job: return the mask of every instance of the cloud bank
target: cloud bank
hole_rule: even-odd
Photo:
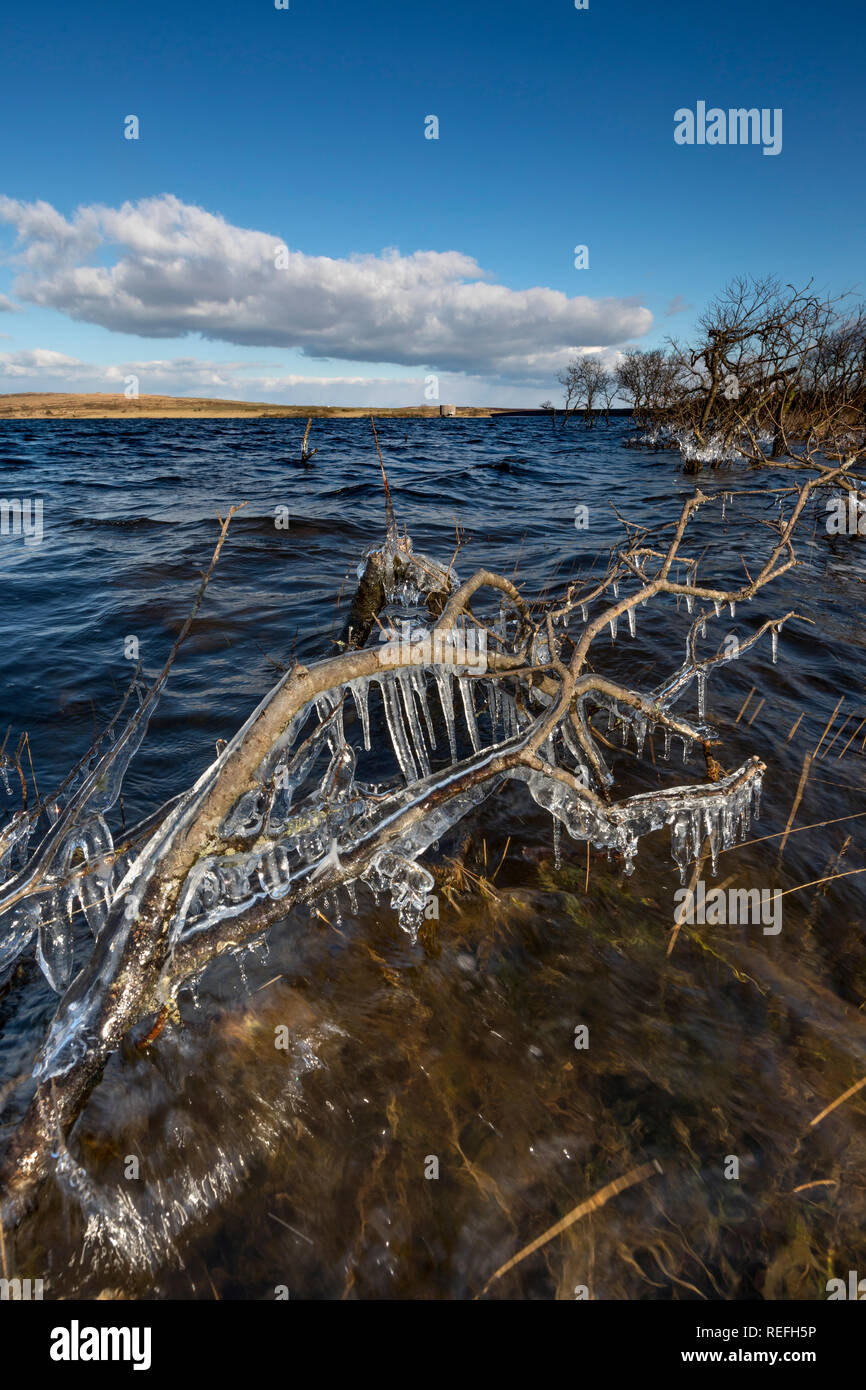
[[[435,405],[442,399],[460,405],[536,405],[540,397],[539,388],[467,374],[441,374],[439,400],[425,397],[427,378],[421,375],[399,378],[375,375],[303,375],[283,370],[273,363],[243,361],[219,362],[190,357],[124,361],[120,363],[93,363],[46,348],[0,351],[0,393],[43,392],[79,392],[124,393],[131,376],[135,378],[141,395],[161,394],[297,405],[371,407]]]
[[[97,205],[79,207],[68,220],[46,202],[26,203],[0,196],[0,219],[16,229],[19,272],[13,289],[19,299],[110,330],[156,338],[176,338],[190,334],[243,347],[295,349],[310,357],[380,363],[524,381],[547,381],[575,349],[609,347],[643,335],[651,326],[652,314],[634,299],[574,297],[543,287],[515,290],[491,282],[473,258],[456,251],[385,252],[337,259],[293,251],[279,236],[234,226],[221,217],[166,194],[113,208]]]

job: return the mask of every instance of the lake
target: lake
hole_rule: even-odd
[[[32,1216],[6,1240],[9,1267],[45,1280],[46,1297],[293,1298],[471,1298],[521,1248],[618,1177],[649,1161],[661,1168],[579,1220],[491,1284],[487,1298],[824,1299],[827,1279],[866,1266],[864,1090],[811,1123],[866,1072],[865,864],[866,540],[828,533],[824,500],[802,520],[796,569],[712,626],[718,644],[791,610],[774,664],[768,640],[720,669],[708,683],[707,716],[722,736],[721,762],[732,769],[756,753],[767,765],[761,818],[705,885],[766,892],[779,917],[684,924],[670,947],[679,880],[666,830],[644,840],[634,870],[563,835],[558,857],[550,820],[516,781],[494,794],[433,852],[438,917],[415,945],[368,892],[272,928],[265,942],[216,964],[180,996],[181,1018],[147,1050],[115,1054],[68,1143],[88,1181],[51,1180]],[[115,711],[139,655],[149,676],[161,669],[216,542],[219,513],[242,501],[200,614],[124,785],[122,814],[130,824],[191,783],[293,658],[308,662],[332,652],[364,552],[384,539],[385,502],[369,420],[315,420],[312,465],[298,464],[304,422],[276,420],[0,421],[0,494],[43,501],[41,543],[0,535],[0,718],[11,749],[25,730],[40,792],[59,781]],[[701,512],[688,541],[704,579],[739,585],[759,561],[796,474],[733,467],[685,476],[675,454],[626,449],[627,422],[557,431],[544,417],[379,421],[377,427],[398,519],[420,550],[447,564],[461,534],[460,578],[483,566],[514,578],[533,599],[601,569],[626,520],[659,533],[696,488],[730,497]],[[30,1097],[29,1067],[57,1001],[30,957],[0,984],[0,1146]],[[593,648],[594,668],[648,693],[682,663],[689,615],[669,598]],[[633,746],[608,755],[623,794],[703,778],[703,764],[655,741],[638,761]],[[807,755],[817,749],[782,853],[780,849]],[[2,803],[6,817],[19,805],[14,776]],[[695,717],[694,692],[679,712]]]

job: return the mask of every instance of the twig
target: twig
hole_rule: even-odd
[[[866,1077],[863,1077],[833,1101],[815,1117],[810,1122],[810,1127],[814,1127],[818,1124],[838,1107],[863,1088],[866,1084]]]
[[[602,1207],[621,1192],[664,1171],[657,1159],[630,1170],[620,1178],[614,1180],[575,1208],[496,1270],[475,1298],[482,1298],[493,1283],[533,1253],[579,1220]]]

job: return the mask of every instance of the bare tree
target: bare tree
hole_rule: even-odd
[[[593,354],[584,354],[573,358],[558,378],[565,391],[565,407],[563,426],[574,411],[580,408],[583,412],[585,428],[591,428],[596,422],[595,408],[599,400],[604,398],[604,391],[607,384],[608,375],[602,362]]]
[[[602,398],[604,403],[605,417],[605,422],[609,427],[610,421],[610,414],[614,401],[618,395],[619,387],[617,377],[615,373],[606,373],[600,389]]]
[[[565,369],[557,375],[557,380],[564,390],[564,402],[562,420],[562,429],[566,426],[571,415],[580,405],[582,401],[583,386],[582,377],[579,368],[580,359],[572,358]]]
[[[632,401],[632,413],[636,424],[645,425],[662,424],[675,399],[678,364],[664,349],[647,350],[635,348],[626,351],[616,368],[617,389],[624,398]]]
[[[740,459],[751,463],[829,471],[838,462],[854,463],[866,453],[866,310],[861,306],[847,307],[847,295],[835,298],[780,283],[775,277],[740,277],[729,284],[699,318],[697,340],[687,345],[671,340],[666,350],[626,351],[616,371],[621,393],[633,402],[634,421],[646,431],[641,441],[655,447],[679,448],[687,471],[696,472],[700,465]],[[841,482],[844,489],[853,489],[856,480],[848,473]]]

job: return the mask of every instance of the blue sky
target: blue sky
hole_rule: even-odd
[[[394,0],[292,0],[285,11],[264,0],[157,3],[141,6],[6,2],[0,72],[0,390],[121,390],[127,372],[137,375],[141,391],[244,397],[299,403],[412,404],[434,375],[442,398],[465,403],[535,403],[556,391],[555,372],[573,349],[601,349],[611,358],[626,344],[687,335],[694,315],[732,274],[773,272],[785,280],[866,293],[863,251],[864,36],[866,20],[853,0],[824,7],[735,1],[720,7],[593,0],[581,11],[569,0],[398,3]],[[755,145],[679,146],[673,140],[675,110],[701,102],[720,107],[782,108],[783,150],[771,157]],[[140,139],[124,140],[124,118],[140,119]],[[589,269],[574,269],[575,245],[589,247]],[[439,117],[439,140],[424,139],[428,115]],[[289,249],[289,266],[274,265],[278,246]]]

